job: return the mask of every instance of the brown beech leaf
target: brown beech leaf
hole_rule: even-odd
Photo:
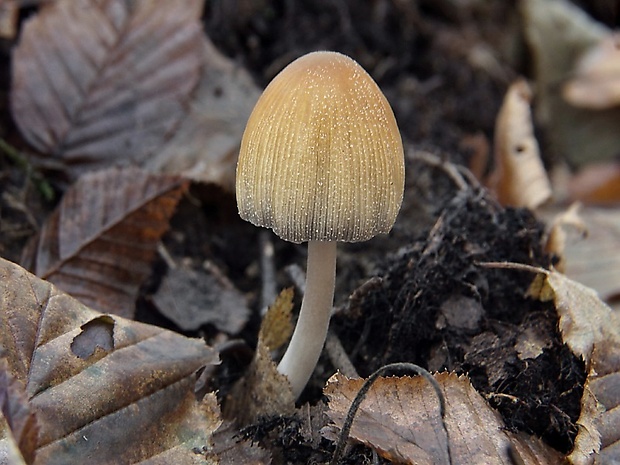
[[[217,363],[217,354],[200,340],[188,338],[160,328],[109,315],[102,315],[10,262],[0,259],[0,345],[4,350],[10,374],[24,384],[30,410],[35,414],[39,429],[34,464],[157,464],[172,463],[179,464],[214,463],[197,454],[208,442],[211,434],[220,424],[217,402],[212,394],[199,403],[195,397],[196,371],[206,365]],[[81,347],[90,347],[94,350],[76,354],[74,345],[81,336]],[[102,344],[99,331],[91,331],[94,326],[103,326],[111,341],[104,335]]]
[[[237,63],[221,54],[206,36],[203,41],[203,72],[188,113],[171,140],[147,162],[147,168],[154,171],[182,175],[196,181],[205,182],[213,182],[234,193],[235,187],[235,173],[239,147],[245,124],[261,92],[248,72]]]
[[[198,18],[202,9],[202,0],[190,0],[182,2],[163,2],[155,0],[60,0],[45,8],[26,23],[13,57],[11,102],[14,117],[24,137],[39,151],[52,157],[73,178],[85,171],[120,164],[142,165],[149,156],[167,140],[186,112],[186,106],[191,92],[198,82],[202,57],[202,29]]]
[[[86,174],[67,191],[58,207],[49,217],[36,240],[27,250],[21,261],[37,275],[49,281],[94,309],[126,316],[132,316],[139,287],[150,272],[157,243],[169,226],[169,220],[182,194],[187,188],[187,182],[175,177],[148,174],[136,168],[112,168],[107,170]]]
[[[424,464],[514,464],[508,453],[517,454],[524,464],[553,465],[560,463],[561,455],[538,440],[522,435],[508,434],[500,417],[476,391],[466,377],[445,373],[433,375],[439,383],[445,397],[446,409],[443,427],[437,395],[433,387],[423,377],[380,377],[372,386],[362,403],[353,423],[351,437],[377,450],[380,455],[395,463]],[[340,428],[351,404],[364,381],[360,379],[349,379],[337,373],[328,382],[325,392],[329,400],[328,416]],[[448,460],[448,443],[451,461]],[[328,430],[327,435],[333,437]]]

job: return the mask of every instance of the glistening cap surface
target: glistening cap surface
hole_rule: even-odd
[[[237,168],[236,193],[240,216],[256,225],[270,228],[283,239],[294,242],[314,240],[363,241],[391,229],[401,205],[404,186],[404,158],[402,142],[395,118],[387,100],[371,77],[353,59],[335,52],[313,52],[298,59],[285,68],[267,87],[254,108],[243,135]]]

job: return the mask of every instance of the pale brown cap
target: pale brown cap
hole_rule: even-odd
[[[401,137],[391,107],[377,85],[361,66],[347,56],[334,52],[312,52],[292,62],[270,83],[258,101],[249,119],[242,140],[236,176],[236,193],[240,217],[256,225],[271,228],[279,237],[292,242],[303,242],[311,240],[356,242],[366,240],[380,233],[387,233],[392,227],[401,205],[404,187],[404,157]]]

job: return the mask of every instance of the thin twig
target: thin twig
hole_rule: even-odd
[[[358,378],[360,377],[356,369],[352,363],[338,336],[330,329],[327,334],[325,344],[325,349],[333,366],[343,374],[349,378]]]
[[[334,454],[329,465],[337,465],[341,459],[345,448],[356,413],[368,392],[376,380],[381,376],[393,371],[398,371],[413,372],[424,377],[432,386],[436,393],[440,403],[440,413],[447,440],[447,447],[448,463],[452,464],[448,431],[444,420],[445,414],[445,398],[438,382],[428,371],[419,366],[412,363],[401,362],[386,365],[380,368],[370,375],[359,390],[350,407],[342,427]]]
[[[271,233],[266,230],[262,230],[259,235],[260,259],[261,274],[262,280],[261,303],[261,313],[264,315],[269,307],[275,301],[277,294],[276,274],[274,260],[274,247],[270,235]]]

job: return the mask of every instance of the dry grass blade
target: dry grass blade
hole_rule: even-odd
[[[85,175],[66,193],[58,207],[45,223],[34,247],[29,247],[22,261],[39,276],[46,279],[93,308],[125,316],[132,316],[139,287],[149,274],[157,243],[169,226],[169,219],[188,184],[176,177],[151,175],[135,168],[105,170]]]
[[[186,103],[199,78],[202,59],[202,32],[198,17],[203,1],[173,2],[114,0],[59,0],[26,23],[19,44],[14,53],[11,100],[14,117],[23,135],[37,150],[60,161],[72,178],[85,171],[115,164],[142,164],[153,151],[165,142],[186,112]]]
[[[118,317],[99,314],[10,262],[0,259],[0,345],[5,349],[9,373],[24,384],[29,406],[36,416],[39,432],[36,443],[35,464],[163,463],[192,464],[205,459],[193,451],[207,444],[210,435],[219,425],[219,414],[214,396],[210,395],[201,402],[197,402],[194,393],[196,371],[204,365],[217,363],[217,355],[200,340],[193,340],[160,328],[131,321]]]

